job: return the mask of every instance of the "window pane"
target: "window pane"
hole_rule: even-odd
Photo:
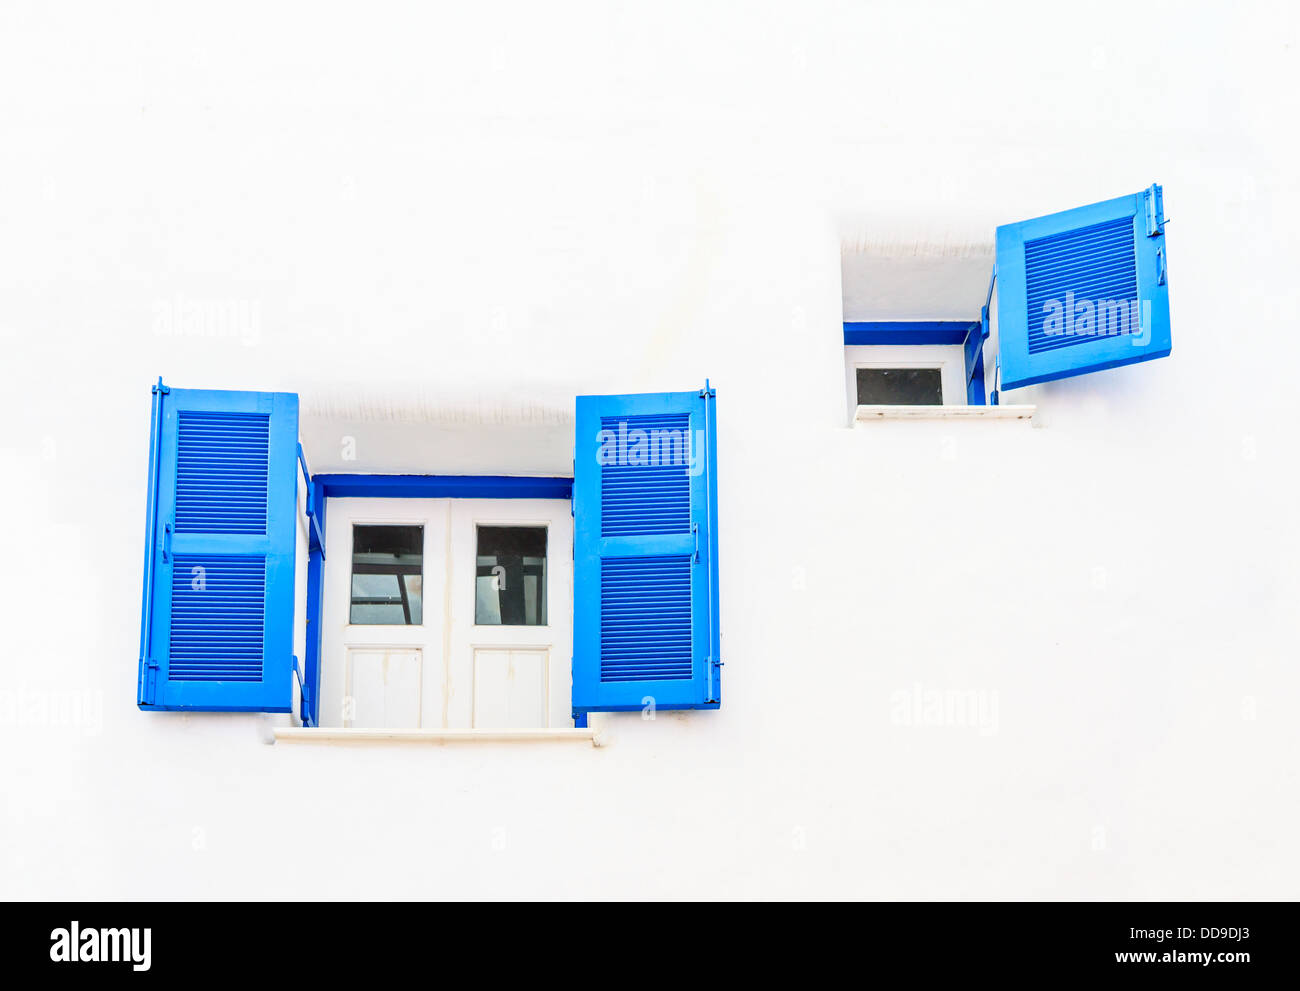
[[[423,526],[354,525],[350,621],[354,625],[422,625],[422,570]]]
[[[857,401],[859,405],[943,405],[940,368],[908,368],[898,369],[876,368],[858,368],[857,373]]]
[[[475,624],[480,625],[546,625],[546,566],[547,530],[543,527],[503,527],[479,526],[477,533]]]

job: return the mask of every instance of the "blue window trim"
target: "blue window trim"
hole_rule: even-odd
[[[312,478],[323,498],[332,497],[486,498],[518,498],[571,499],[573,478],[557,477],[489,475],[477,476],[442,475],[322,474]]]
[[[964,345],[973,324],[979,321],[960,320],[956,321],[899,321],[843,322],[844,345]]]
[[[988,336],[988,308],[986,304],[979,320],[939,321],[843,321],[844,344],[848,346],[869,345],[939,346],[962,346],[964,352],[968,405],[985,405],[985,376],[983,354],[983,342]]]
[[[319,726],[319,710],[324,596],[323,568],[325,556],[326,512],[329,498],[467,498],[572,499],[573,479],[568,477],[350,474],[310,474],[300,446],[299,455],[301,468],[307,483],[307,512],[310,522],[307,598],[307,622],[306,655],[303,669],[301,718],[305,726]]]

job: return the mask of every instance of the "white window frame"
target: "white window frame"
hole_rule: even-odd
[[[964,349],[962,345],[868,345],[845,345],[846,382],[849,422],[853,422],[857,408],[857,369],[864,368],[940,369],[943,406],[966,406],[967,402]]]

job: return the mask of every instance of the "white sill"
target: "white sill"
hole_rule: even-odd
[[[418,743],[444,745],[451,743],[570,742],[586,742],[599,747],[602,743],[594,727],[580,728],[495,729],[393,729],[278,727],[274,729],[275,742],[336,744],[357,743]]]
[[[990,420],[1032,420],[1037,410],[1036,405],[1011,405],[989,406],[955,405],[860,405],[855,408],[854,425],[883,420],[950,420],[967,419]]]

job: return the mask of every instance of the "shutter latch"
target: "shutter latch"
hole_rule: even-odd
[[[698,561],[700,556],[699,543],[699,528],[697,523],[691,523],[691,530],[694,540],[694,549],[692,557],[692,561]]]

